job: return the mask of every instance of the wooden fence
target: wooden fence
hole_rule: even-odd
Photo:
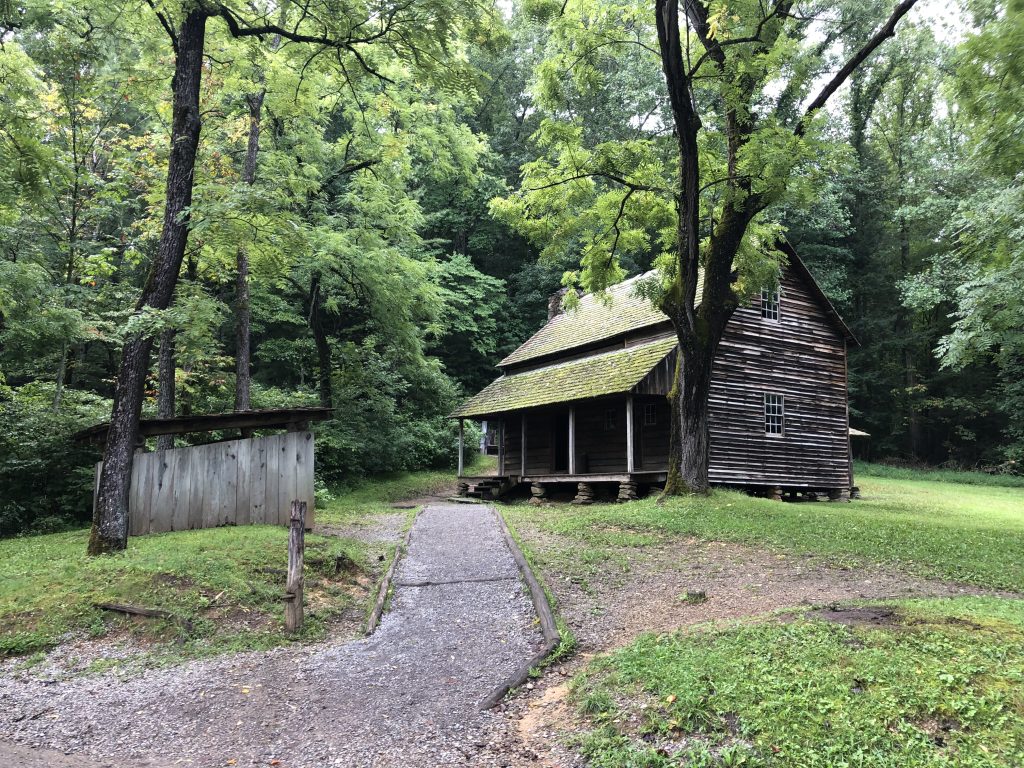
[[[312,526],[314,499],[314,444],[312,431],[298,431],[265,437],[235,440],[147,453],[135,453],[129,504],[129,536],[160,532],[234,525],[265,524],[288,526],[292,499],[307,503],[306,527]],[[96,489],[102,464],[96,465]]]

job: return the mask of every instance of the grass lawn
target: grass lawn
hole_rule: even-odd
[[[559,553],[534,553],[542,563],[570,572],[615,565],[620,548],[641,546],[682,536],[743,543],[823,556],[830,561],[848,565],[870,562],[899,566],[920,575],[957,580],[991,588],[1024,591],[1024,487],[942,482],[923,472],[909,478],[879,476],[884,470],[871,471],[870,467],[857,476],[864,498],[850,503],[781,503],[720,490],[707,498],[672,499],[661,505],[651,498],[627,504],[609,504],[580,507],[564,505],[535,508],[522,505],[510,509],[509,518],[569,537],[575,545]]]
[[[955,598],[893,603],[894,614],[879,625],[847,625],[817,618],[814,611],[752,624],[641,638],[631,645],[593,662],[573,684],[573,699],[592,719],[596,728],[582,739],[583,750],[595,768],[618,766],[858,766],[880,768],[959,766],[1018,766],[1024,764],[1024,602],[994,598]]]
[[[246,526],[158,534],[132,538],[125,554],[90,559],[85,554],[88,530],[0,540],[0,658],[50,649],[74,632],[100,636],[127,630],[154,642],[154,652],[170,658],[202,656],[227,651],[266,648],[291,641],[284,633],[282,599],[287,561],[287,531],[284,527]],[[392,552],[394,541],[377,546],[338,536],[306,535],[306,621],[300,640],[323,638],[332,619],[353,606],[360,611],[373,600],[375,578],[388,563],[378,561],[378,555]],[[455,481],[451,471],[409,473],[367,480],[355,488],[336,492],[317,512],[316,524],[370,524],[380,513],[405,514],[388,506],[392,501],[441,491]],[[165,610],[191,623],[189,628],[177,622],[148,619],[132,620],[95,607],[95,603],[118,603]],[[357,567],[335,574],[335,557],[342,554]]]
[[[284,642],[282,599],[287,558],[287,531],[284,527],[246,526],[157,534],[131,539],[125,554],[94,558],[86,557],[87,530],[0,541],[0,656],[23,654],[53,647],[69,632],[83,630],[97,637],[125,627],[154,640],[168,641],[166,649],[176,655],[197,656],[226,650],[268,647]],[[334,556],[343,554],[361,564],[366,560],[361,543],[310,535],[306,537],[307,622],[302,635],[309,640],[322,635],[328,621],[357,597],[347,574],[334,576]],[[165,610],[192,623],[191,630],[165,620],[128,620],[93,606],[97,602],[126,604]]]
[[[1024,766],[1024,601],[1015,598],[959,597],[886,603],[879,621],[826,621],[826,612],[799,608],[773,618],[695,627],[668,635],[648,635],[590,662],[573,682],[572,702],[590,721],[580,744],[593,767],[731,766],[1008,766]],[[720,491],[707,498],[653,499],[621,505],[513,507],[507,513],[512,524],[535,528],[530,557],[549,571],[585,584],[588,572],[626,570],[645,548],[685,537],[734,542],[820,557],[835,564],[881,563],[921,575],[964,581],[988,588],[1024,591],[1024,485],[1021,478],[995,478],[967,473],[925,473],[866,465],[857,468],[864,499],[850,503],[781,503]],[[545,542],[544,532],[560,534]]]

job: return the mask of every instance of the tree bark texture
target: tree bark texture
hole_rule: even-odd
[[[251,309],[249,275],[249,253],[245,245],[239,245],[236,252],[236,299],[235,304],[236,330],[236,367],[235,410],[249,410],[251,406],[250,396],[251,386]],[[242,183],[250,187],[255,182],[260,138],[262,108],[265,96],[265,90],[246,95],[246,99],[249,109],[249,132],[247,150],[243,166]]]
[[[320,275],[315,275],[312,280],[309,298],[308,322],[313,335],[318,361],[318,385],[320,406],[329,408],[333,407],[333,391],[331,378],[333,365],[331,347],[324,324],[324,311]]]
[[[176,332],[172,329],[166,329],[161,333],[158,356],[158,414],[160,418],[173,418],[175,414],[175,372],[176,368],[175,351],[175,338]],[[175,440],[174,435],[162,435],[157,438],[157,450],[166,450],[174,448]]]
[[[193,178],[201,124],[199,104],[207,12],[195,7],[185,17],[177,33],[175,70],[172,82],[173,104],[170,152],[168,162],[165,211],[161,239],[138,306],[164,309],[169,306],[184,256],[189,227],[188,209],[192,203]],[[114,401],[103,461],[88,551],[92,555],[121,551],[127,546],[128,504],[134,451],[137,440],[145,379],[148,370],[152,339],[138,333],[125,341],[115,382]]]

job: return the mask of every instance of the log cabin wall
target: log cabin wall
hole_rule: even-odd
[[[509,475],[521,475],[521,462],[522,456],[521,447],[522,423],[520,413],[509,414],[503,419],[504,427],[504,474]]]
[[[667,398],[663,396],[635,397],[634,404],[634,419],[636,439],[635,469],[645,471],[663,471],[667,469],[671,413]]]
[[[552,453],[552,441],[554,426],[557,421],[555,411],[550,409],[528,412],[526,445],[527,460],[526,464],[527,474],[547,475],[552,473],[553,458]]]
[[[610,398],[575,404],[575,424],[576,470],[578,474],[605,473],[624,473],[627,468],[626,445],[626,398]]]
[[[727,328],[713,366],[709,416],[711,437],[710,480],[715,483],[827,488],[849,487],[849,449],[844,340],[803,281],[788,267],[783,274],[778,320],[763,319],[760,300],[736,311]],[[766,393],[784,396],[784,431],[782,435],[765,434],[764,397]]]

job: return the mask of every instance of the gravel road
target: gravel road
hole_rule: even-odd
[[[0,763],[35,768],[24,747],[36,747],[98,758],[92,766],[175,766],[278,765],[282,768],[343,766],[383,768],[393,766],[503,765],[508,725],[499,714],[477,712],[477,703],[543,645],[534,614],[491,508],[481,505],[433,504],[422,511],[414,524],[408,554],[399,565],[391,608],[373,637],[353,642],[243,654],[152,671],[125,681],[115,673],[56,682],[20,672],[0,678]],[[39,766],[51,764],[40,750]],[[17,763],[3,760],[7,748]]]

